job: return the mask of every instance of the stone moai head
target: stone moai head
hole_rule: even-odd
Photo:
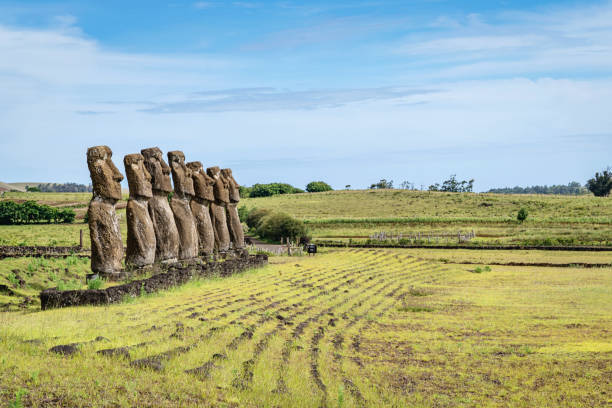
[[[229,194],[227,180],[223,176],[219,167],[215,166],[213,167],[207,168],[207,174],[215,180],[214,187],[214,195],[216,200],[225,203],[229,203]]]
[[[162,151],[156,147],[144,149],[141,152],[144,158],[144,164],[151,177],[152,189],[163,192],[168,193],[172,192],[172,186],[170,178],[170,168],[163,158]]]
[[[220,169],[218,166],[214,166],[213,167],[209,167],[206,171],[207,175],[215,180],[218,180],[220,177]]]
[[[87,151],[87,161],[93,186],[93,192],[95,196],[116,200],[120,200],[122,196],[121,191],[121,186],[120,182],[123,180],[123,176],[116,167],[112,161],[112,150],[107,146],[90,147]]]
[[[168,153],[168,158],[171,168],[174,187],[174,192],[180,196],[188,195],[191,196],[195,195],[191,171],[185,164],[185,157],[182,151],[172,151]]]
[[[232,170],[228,168],[221,170],[222,176],[227,180],[229,189],[229,193],[230,201],[235,202],[239,202],[240,200],[239,186],[235,179],[234,179],[232,174]]]
[[[144,164],[144,157],[140,154],[129,154],[124,157],[124,164],[130,192],[130,197],[135,198],[140,197],[149,198],[153,196],[152,192],[151,177]]]
[[[193,162],[190,162],[186,164],[192,173],[192,177],[194,188],[195,196],[202,199],[209,201],[214,201],[214,193],[213,191],[214,179],[208,176],[204,170],[201,162],[197,161]]]

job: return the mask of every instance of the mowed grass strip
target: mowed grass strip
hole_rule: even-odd
[[[28,405],[97,406],[224,406],[449,406],[500,405],[527,406],[602,406],[610,400],[606,390],[612,358],[610,327],[612,312],[612,269],[548,268],[494,266],[491,271],[475,274],[469,265],[440,264],[426,259],[426,254],[395,250],[352,249],[327,251],[314,257],[276,258],[270,266],[229,278],[198,281],[166,292],[107,307],[80,307],[33,313],[0,313],[1,384],[0,400],[5,406],[21,388],[27,392],[24,400]],[[74,356],[61,356],[47,351],[54,345],[82,342]],[[124,354],[101,356],[97,351],[126,347]],[[131,364],[140,360],[154,363],[147,365]]]

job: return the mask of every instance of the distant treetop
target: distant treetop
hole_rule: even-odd
[[[306,187],[306,191],[309,192],[317,192],[332,191],[333,189],[330,185],[322,181],[311,181]]]
[[[553,185],[549,186],[545,185],[539,186],[538,185],[527,187],[518,187],[494,188],[489,190],[488,193],[509,194],[534,194],[579,195],[588,194],[588,190],[578,182],[574,181],[564,185]]]
[[[68,192],[72,193],[77,192],[92,192],[93,190],[91,185],[87,185],[74,183],[65,183],[61,184],[53,183],[47,183],[45,184],[40,184],[36,187],[42,192]]]

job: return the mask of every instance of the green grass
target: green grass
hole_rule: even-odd
[[[243,204],[250,208],[267,208],[288,213],[305,221],[314,239],[349,240],[362,242],[374,233],[382,231],[393,234],[411,235],[418,234],[454,234],[475,230],[477,238],[471,242],[478,244],[519,245],[612,245],[612,199],[587,196],[506,195],[494,194],[424,192],[400,190],[364,190],[358,191],[339,191],[311,194],[286,195],[253,199],[244,199]],[[518,209],[525,207],[530,215],[524,223],[517,223],[516,216]],[[451,236],[448,243],[454,243]],[[446,245],[446,239],[439,242]]]
[[[25,257],[21,258],[7,258],[0,260],[0,285],[8,286],[8,293],[0,292],[0,310],[15,310],[21,303],[23,307],[39,309],[40,305],[38,296],[41,290],[49,288],[57,288],[61,290],[80,289],[85,288],[85,275],[90,272],[90,259],[73,256],[64,259],[60,258],[53,258],[49,259]]]
[[[591,407],[609,404],[609,368],[612,363],[612,302],[612,269],[496,266],[486,273],[470,273],[474,266],[429,261],[448,254],[439,250],[413,250],[353,249],[327,251],[314,257],[272,258],[270,266],[231,277],[196,281],[179,288],[108,307],[78,307],[33,313],[0,312],[0,406],[14,403],[18,394],[24,406],[249,406],[308,407],[321,405],[351,407],[364,406],[519,406]],[[48,352],[50,347],[79,341],[78,352],[70,357]],[[537,260],[545,256],[542,251],[511,251],[514,255]],[[96,351],[128,346],[123,356],[102,356]],[[156,362],[159,371],[130,364],[138,360]],[[482,261],[492,261],[502,254],[492,250]],[[545,255],[554,261],[555,251]],[[199,367],[199,372],[184,372]]]
[[[288,213],[306,222],[313,238],[317,239],[365,241],[372,234],[382,231],[394,234],[412,235],[417,234],[455,234],[460,231],[466,232],[474,230],[477,236],[472,244],[505,245],[537,245],[541,246],[568,245],[597,245],[612,246],[612,199],[588,196],[509,195],[489,194],[424,192],[401,190],[359,190],[287,195],[242,200],[241,206],[267,208]],[[81,224],[91,193],[5,193],[3,199],[32,200],[51,205],[71,205],[77,213],[77,223],[62,225],[44,225],[0,226],[0,245],[73,245],[78,243],[79,229],[85,229],[84,244],[89,247],[89,236],[86,224]],[[125,201],[119,201],[118,210],[124,242],[126,237]],[[516,214],[521,207],[528,209],[529,216],[523,224],[516,221]],[[446,239],[437,243],[446,244]]]

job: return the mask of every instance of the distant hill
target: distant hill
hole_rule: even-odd
[[[26,186],[32,187],[36,187],[40,184],[45,184],[41,182],[26,182],[6,183],[0,182],[0,190],[5,191],[15,190],[23,192],[27,191],[26,190]]]
[[[0,182],[0,192],[15,190],[25,192],[25,184],[29,185],[31,184],[24,183],[22,187],[21,184],[23,183],[8,183]],[[18,185],[13,185],[16,184]]]

